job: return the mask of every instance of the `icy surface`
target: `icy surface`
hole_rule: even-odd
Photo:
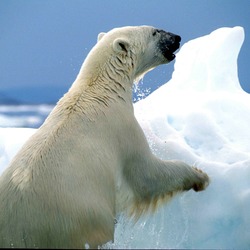
[[[164,205],[153,215],[149,215],[140,219],[135,225],[122,215],[118,217],[115,235],[115,242],[107,246],[117,248],[210,248],[229,248],[242,249],[250,248],[250,114],[250,96],[241,89],[237,73],[237,57],[244,39],[244,30],[240,27],[221,28],[206,36],[190,41],[183,45],[176,58],[175,69],[171,80],[148,97],[135,104],[135,113],[138,120],[144,130],[153,151],[157,156],[163,159],[179,159],[196,166],[207,172],[211,179],[211,183],[206,191],[199,193],[191,191],[178,196],[169,203]],[[0,172],[6,167],[7,163],[22,144],[36,130],[28,129],[13,129],[1,128],[0,133]]]
[[[44,120],[48,115],[54,106],[54,105],[43,104],[41,105],[0,105],[0,127],[27,127],[38,128],[42,124]]]

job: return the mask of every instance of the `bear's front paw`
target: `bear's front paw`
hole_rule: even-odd
[[[201,170],[195,167],[192,168],[195,170],[195,171],[197,175],[198,179],[194,182],[193,186],[193,190],[197,192],[205,190],[206,188],[209,184],[209,179],[208,175]]]

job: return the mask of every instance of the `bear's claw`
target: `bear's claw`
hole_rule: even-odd
[[[202,171],[202,170],[195,167],[192,168],[197,172],[198,172],[199,180],[198,182],[194,183],[193,188],[193,190],[197,192],[205,190],[206,188],[209,184],[209,178],[207,174]]]

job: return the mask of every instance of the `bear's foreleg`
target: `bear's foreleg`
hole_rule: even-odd
[[[151,159],[141,159],[140,162],[133,162],[125,173],[127,172],[127,179],[134,192],[134,202],[131,213],[138,217],[143,213],[150,209],[153,210],[157,207],[159,201],[168,201],[174,195],[179,192],[186,191],[192,189],[196,191],[202,191],[209,185],[209,178],[207,174],[196,168],[192,167],[181,161],[163,161],[152,155]]]

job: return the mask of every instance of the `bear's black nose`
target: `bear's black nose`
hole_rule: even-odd
[[[180,43],[181,41],[181,37],[178,35],[174,35],[174,38],[175,42]]]
[[[168,32],[166,32],[166,36],[167,35],[169,40],[173,42],[171,43],[180,43],[181,39],[182,38],[178,35]]]
[[[165,32],[167,31],[157,29],[157,32],[161,33],[161,35],[165,37],[169,42],[174,43],[180,43],[181,41],[181,37],[178,35],[174,34],[170,32]]]

